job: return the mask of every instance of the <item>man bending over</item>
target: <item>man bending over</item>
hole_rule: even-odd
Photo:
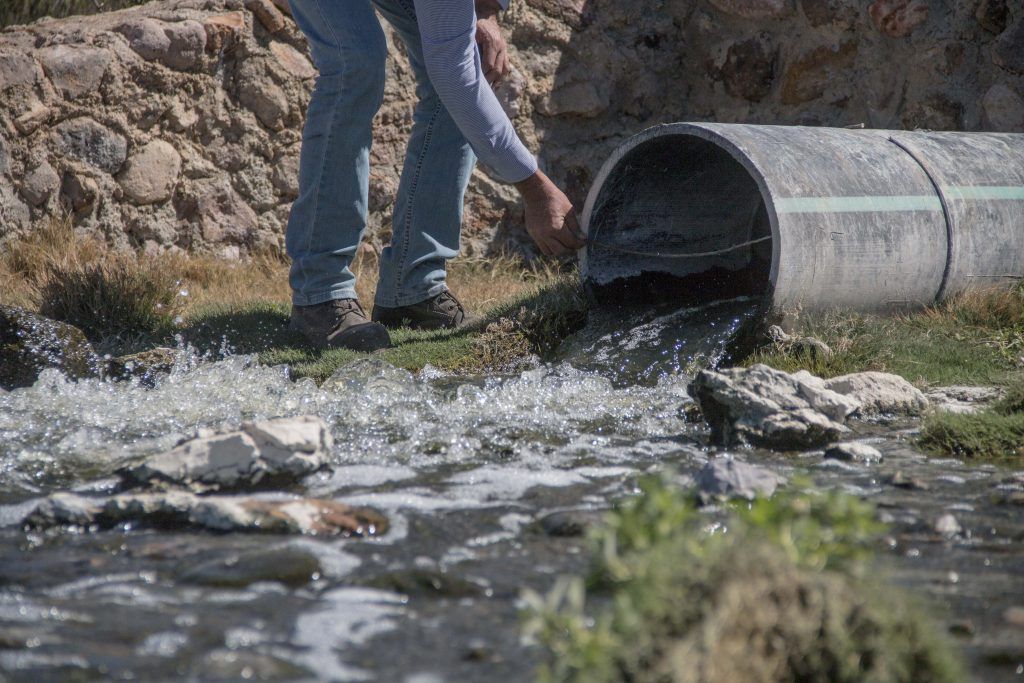
[[[565,254],[584,245],[571,203],[539,168],[495,98],[491,86],[508,72],[508,56],[495,16],[506,0],[343,0],[290,0],[295,20],[308,39],[319,76],[308,109],[300,160],[299,195],[292,208],[285,241],[292,263],[290,282],[293,291],[292,328],[301,331],[316,347],[338,347],[370,351],[391,346],[387,327],[450,328],[467,324],[471,316],[445,285],[446,262],[458,253],[464,193],[477,157],[503,179],[516,185],[526,201],[526,229],[545,255]],[[405,46],[416,78],[418,101],[394,209],[392,243],[383,250],[372,322],[358,303],[351,264],[366,226],[372,120],[383,100],[387,44],[374,8],[395,28]]]

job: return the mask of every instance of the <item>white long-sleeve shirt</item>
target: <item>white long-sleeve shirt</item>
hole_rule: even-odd
[[[480,160],[508,182],[519,182],[537,171],[537,162],[518,136],[484,76],[475,39],[476,14],[473,0],[413,0],[422,40],[424,61],[433,86],[446,108]],[[498,0],[504,8],[509,0]]]

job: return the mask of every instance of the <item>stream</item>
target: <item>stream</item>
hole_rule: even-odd
[[[699,309],[606,314],[564,345],[560,360],[508,376],[456,378],[429,367],[415,375],[373,359],[355,361],[319,387],[311,380],[292,381],[286,367],[265,367],[242,355],[202,361],[184,347],[175,371],[150,388],[135,383],[71,382],[48,370],[33,387],[0,394],[0,670],[5,680],[370,680],[400,683],[532,681],[541,652],[520,638],[521,589],[548,590],[558,575],[586,570],[588,545],[571,529],[635,490],[636,475],[662,468],[693,475],[708,461],[704,427],[685,421],[686,385],[696,369],[721,362],[753,313],[751,302],[737,300]],[[853,422],[854,432],[884,453],[884,462],[871,465],[822,460],[820,451],[796,456],[753,450],[737,451],[737,457],[873,500],[891,527],[877,570],[921,599],[963,647],[976,681],[1024,680],[1024,626],[1012,626],[1003,615],[1010,606],[1024,606],[1024,474],[1007,469],[926,457],[913,447],[916,422]],[[200,427],[235,428],[244,420],[306,414],[320,415],[334,431],[333,471],[308,477],[303,494],[378,508],[390,518],[391,530],[380,538],[347,540],[160,531],[127,525],[110,531],[25,532],[20,522],[38,498],[54,491],[110,492],[115,468],[139,456],[162,452]],[[952,513],[963,530],[950,540],[933,530],[937,518]],[[261,580],[268,570],[297,579],[287,582]]]

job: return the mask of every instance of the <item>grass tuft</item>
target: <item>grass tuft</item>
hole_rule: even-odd
[[[717,534],[706,531],[706,520],[680,491],[658,479],[643,481],[640,495],[620,506],[595,535],[594,574],[601,579],[588,584],[579,577],[561,579],[547,596],[528,594],[527,634],[537,639],[550,655],[540,675],[541,681],[659,683],[798,680],[815,681],[960,681],[964,673],[952,649],[899,591],[867,581],[856,569],[865,565],[867,549],[879,528],[870,507],[837,493],[822,497],[792,492],[756,502],[749,511],[737,506]]]
[[[926,451],[936,455],[953,456],[974,459],[1005,461],[1018,465],[1024,457],[1024,381],[1011,385],[1004,396],[989,408],[970,414],[955,414],[937,411],[926,418],[918,442]]]
[[[830,357],[787,349],[778,345],[759,350],[743,361],[745,365],[763,363],[788,372],[805,369],[818,376],[829,377],[868,370],[876,370],[898,374],[917,384],[969,384],[1002,385],[1012,382],[1024,364],[1024,295],[1021,288],[975,290],[956,296],[945,302],[918,312],[895,316],[885,316],[838,312],[807,315],[796,319],[797,334],[817,338],[830,346],[834,352]]]

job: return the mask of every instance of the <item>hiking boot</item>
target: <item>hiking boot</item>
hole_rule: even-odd
[[[373,312],[373,320],[389,328],[408,327],[412,329],[454,329],[474,324],[480,321],[480,317],[471,313],[449,292],[445,291],[435,296],[415,304],[391,308],[375,305]]]
[[[390,337],[386,329],[378,323],[368,320],[357,299],[350,298],[332,300],[324,303],[306,306],[293,305],[289,329],[303,333],[315,348],[343,348],[364,352],[369,352],[391,347]]]

